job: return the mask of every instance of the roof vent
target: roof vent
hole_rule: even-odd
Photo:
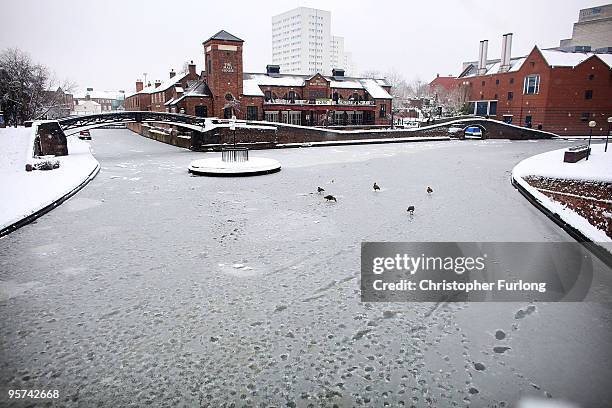
[[[335,68],[333,69],[332,70],[332,76],[336,78],[343,78],[345,74],[345,69]]]
[[[280,73],[280,66],[278,65],[272,65],[268,64],[267,66],[266,64],[266,69],[267,75],[272,76],[278,76]]]
[[[87,88],[88,93],[89,92],[93,91],[93,88]]]

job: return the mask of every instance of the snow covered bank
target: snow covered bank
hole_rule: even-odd
[[[540,177],[557,180],[567,180],[585,182],[612,183],[612,149],[605,153],[603,144],[592,145],[592,152],[588,161],[582,160],[576,163],[563,163],[563,157],[566,149],[561,149],[537,155],[524,160],[514,167],[512,174],[514,180],[540,204],[552,213],[557,215],[561,220],[577,230],[590,240],[596,242],[607,243],[606,248],[610,251],[612,239],[602,230],[593,225],[586,219],[569,207],[551,198],[551,193],[576,197],[576,195],[559,192],[553,192],[536,188],[526,180],[529,176]],[[580,196],[579,198],[598,201],[609,205],[610,197],[608,200],[595,197]],[[605,217],[611,218],[612,214],[608,212]]]
[[[44,171],[38,170],[29,172],[25,171],[25,162],[32,149],[32,128],[8,128],[0,130],[0,141],[4,149],[0,152],[0,187],[4,199],[0,201],[0,231],[42,210],[75,191],[96,175],[99,169],[99,164],[91,154],[89,144],[76,138],[68,138],[68,144],[69,156],[55,157],[60,163],[59,169]]]

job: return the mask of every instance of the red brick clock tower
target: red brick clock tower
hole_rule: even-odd
[[[231,114],[232,100],[238,100],[239,101],[243,93],[243,69],[242,50],[243,40],[223,30],[221,30],[203,43],[205,56],[205,68],[208,86],[212,94],[213,100],[213,115],[220,118],[224,118]],[[246,118],[245,108],[240,107],[240,111],[234,112],[238,118]]]

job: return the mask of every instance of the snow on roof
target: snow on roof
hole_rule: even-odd
[[[278,86],[299,87],[304,86],[306,76],[302,75],[288,75],[270,76],[266,74],[248,73],[244,73],[244,79],[251,79],[256,81],[257,85],[262,86]]]
[[[246,96],[264,96],[264,95],[255,79],[244,79],[243,82],[243,94]]]
[[[551,66],[555,66],[574,67],[578,65],[593,55],[595,54],[590,53],[570,52],[566,52],[555,50],[540,50],[543,56],[547,63]]]
[[[612,68],[612,54],[597,54],[597,58],[598,57],[605,63],[610,67]]]
[[[595,55],[611,68],[612,68],[612,54],[597,54],[590,52],[583,53],[581,52],[568,52],[552,49],[547,49],[543,50],[540,50],[546,61],[550,66],[574,67],[580,64]]]
[[[86,99],[87,95],[92,99],[106,99],[119,100],[124,99],[125,94],[121,92],[115,91],[99,91],[93,90],[95,91],[84,91],[78,92],[73,95],[74,99]]]
[[[171,105],[174,100],[174,98],[170,98],[167,102],[164,103],[165,106],[167,106]]]
[[[363,89],[362,83],[358,81],[360,80],[352,79],[345,79],[347,80],[342,80],[340,81],[336,80],[332,80],[330,84],[331,88],[346,89]]]
[[[196,81],[188,81],[189,88],[184,96],[195,96],[199,97],[204,96],[210,96],[210,92],[208,88],[206,83],[202,80]]]
[[[179,92],[182,93],[184,92],[184,89],[182,87],[178,86],[176,86],[175,89],[178,94]]]
[[[494,60],[486,63],[486,71],[484,75],[490,75],[500,73],[501,64],[501,60]],[[515,72],[519,70],[522,66],[527,57],[515,57],[510,60],[510,68],[506,71],[502,72]],[[479,76],[478,73],[478,67],[474,64],[470,64],[459,77],[460,78],[475,76]]]
[[[75,106],[82,106],[86,105],[93,106],[100,106],[100,104],[99,103],[94,101],[95,100],[87,100],[83,99],[85,100],[79,100]]]
[[[392,99],[392,96],[383,88],[379,84],[376,79],[363,79],[360,81],[365,89],[373,98],[378,99]]]
[[[255,96],[263,96],[254,89],[246,90],[246,86],[252,87],[255,86],[274,86],[297,87],[304,87],[306,79],[313,77],[308,75],[299,75],[283,74],[272,76],[261,73],[244,73],[245,95],[250,92]],[[338,89],[365,89],[374,99],[390,99],[393,97],[381,86],[390,86],[385,79],[369,79],[345,77],[342,81],[331,77],[323,77],[330,82],[330,87]]]
[[[150,94],[165,91],[175,85],[182,80],[188,75],[188,72],[177,73],[174,77],[168,79],[163,82],[157,87],[153,84],[146,87],[141,91],[136,93]]]
[[[612,69],[612,54],[597,54],[589,52],[585,53],[581,52],[567,52],[555,49],[540,49],[538,48],[548,65],[552,67],[575,67],[594,55],[598,57]],[[527,58],[527,56],[511,59],[511,66],[509,70],[504,72],[515,72],[519,70]],[[489,75],[499,73],[501,64],[498,59],[487,64],[487,72],[483,75]],[[463,73],[460,77],[480,76],[477,73],[477,66],[472,63]]]

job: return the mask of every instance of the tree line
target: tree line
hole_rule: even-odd
[[[47,67],[39,63],[34,62],[28,54],[17,48],[9,48],[0,52],[0,110],[3,114],[6,123],[13,126],[22,125],[25,121],[43,118],[53,109],[65,104],[64,93],[73,92],[75,85],[67,81],[60,83]]]
[[[362,76],[368,78],[385,78],[391,86],[392,108],[396,111],[400,109],[409,107],[409,100],[414,99],[427,100],[429,103],[428,108],[422,111],[428,117],[433,117],[437,115],[438,107],[442,107],[445,115],[456,115],[464,113],[467,107],[467,93],[465,89],[458,87],[451,89],[446,89],[442,87],[431,88],[428,83],[419,78],[415,78],[411,81],[406,80],[403,75],[395,71],[383,73],[371,70],[362,72]]]

